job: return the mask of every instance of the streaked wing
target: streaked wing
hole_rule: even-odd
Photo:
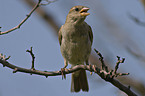
[[[88,30],[89,34],[89,35],[91,43],[92,45],[93,41],[93,33],[91,28],[88,24],[89,28],[89,32]]]
[[[59,44],[61,45],[62,37],[62,29],[63,25],[62,25],[58,33]]]

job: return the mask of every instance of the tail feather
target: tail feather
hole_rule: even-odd
[[[86,71],[82,69],[78,71],[73,73],[72,74],[71,88],[71,92],[79,92],[82,88],[82,91],[87,91],[85,92],[89,91],[88,83],[86,73]]]

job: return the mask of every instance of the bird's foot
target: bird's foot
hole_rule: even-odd
[[[66,79],[65,68],[66,70],[65,66],[64,68],[61,68],[62,80],[64,79],[62,78]]]
[[[89,64],[91,70],[93,70],[92,67],[92,66],[93,65]],[[92,75],[92,71],[90,71],[90,75]]]

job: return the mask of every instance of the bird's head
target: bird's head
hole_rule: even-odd
[[[86,12],[90,9],[89,8],[85,6],[82,6],[78,5],[80,6],[75,6],[71,8],[67,16],[66,22],[70,22],[74,23],[79,24],[83,22],[85,20],[86,16],[89,16],[87,15],[91,14]]]

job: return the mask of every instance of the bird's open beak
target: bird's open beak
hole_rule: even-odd
[[[80,16],[87,16],[91,13],[87,13],[87,11],[91,8],[83,7],[85,8],[81,9],[79,13],[82,15]]]

